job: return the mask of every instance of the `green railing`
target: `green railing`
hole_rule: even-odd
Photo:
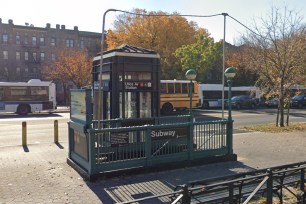
[[[103,129],[88,128],[73,121],[69,122],[69,159],[80,167],[89,176],[101,173],[131,168],[156,166],[173,163],[180,163],[204,159],[208,157],[229,155],[232,151],[228,138],[228,120],[196,122],[190,122],[190,117],[174,117],[175,119],[153,119],[150,125],[124,127],[128,125],[138,124],[137,120],[136,121],[117,120],[103,121]],[[95,121],[92,125],[95,126]]]

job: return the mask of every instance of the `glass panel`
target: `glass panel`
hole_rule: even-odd
[[[110,80],[110,73],[108,72],[106,73],[102,73],[102,80]],[[98,80],[97,78],[98,82],[100,78],[100,74],[98,74]]]
[[[20,52],[16,52],[16,60],[20,60]]]
[[[111,102],[110,99],[110,92],[105,92],[103,93],[107,93],[106,104],[106,106],[107,110],[106,108],[107,114],[106,112],[107,116],[106,114],[106,119],[110,119],[111,118],[110,115],[111,114],[110,107]]]
[[[182,85],[182,93],[188,93],[187,85],[188,84],[184,83]]]
[[[135,92],[126,92],[125,95],[125,118],[136,118],[137,116],[137,109],[136,105],[137,93]]]
[[[181,93],[181,83],[176,83],[174,84],[175,86],[175,93]]]
[[[149,72],[125,72],[125,79],[128,80],[151,80],[151,73]]]
[[[25,53],[25,59],[27,62],[28,58],[28,54],[30,53],[26,52]]]
[[[167,90],[166,83],[161,83],[161,93],[167,93]]]
[[[168,92],[169,94],[173,94],[174,92],[174,84],[172,83],[168,83]]]
[[[32,38],[32,45],[35,46],[36,46],[37,43],[36,38],[34,35]]]
[[[3,59],[8,59],[8,51],[3,51]]]
[[[50,42],[51,46],[55,46],[56,42],[56,38],[54,37],[51,38],[51,44]]]
[[[120,92],[119,95],[119,117],[122,118],[123,118],[123,114],[122,116],[123,110],[123,105],[122,96],[122,92]]]
[[[26,92],[27,88],[25,87],[12,87],[11,90],[11,96],[15,96],[26,95]]]
[[[16,44],[20,44],[20,36],[18,35],[16,35]]]
[[[149,92],[140,92],[140,118],[147,118],[151,117],[151,93]]]

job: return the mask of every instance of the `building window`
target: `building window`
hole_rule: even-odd
[[[8,34],[3,34],[2,36],[2,40],[4,44],[7,44],[8,42]]]
[[[16,70],[16,74],[19,75],[20,75],[20,67],[17,67]]]
[[[20,36],[18,35],[16,35],[16,44],[20,44]]]
[[[8,68],[6,67],[4,67],[4,75],[7,76],[8,76]]]
[[[27,52],[25,52],[25,57],[24,55],[25,61],[28,61],[29,57],[29,53]]]
[[[32,39],[32,46],[36,46],[37,44],[37,40],[35,36],[33,36]]]
[[[16,53],[16,60],[20,60],[20,52],[18,50]]]
[[[54,53],[52,53],[51,56],[51,60],[54,61],[56,60],[56,57]]]
[[[45,45],[45,41],[44,37],[40,37],[40,45]]]
[[[28,73],[28,71],[29,71],[27,67],[26,67],[24,71],[26,72],[24,73]]]
[[[3,59],[8,59],[8,51],[3,51]]]
[[[27,45],[28,43],[28,36],[25,36],[24,39],[24,44]]]
[[[37,60],[37,56],[36,52],[33,52],[33,60],[36,61]]]
[[[36,73],[38,71],[36,70],[38,69],[34,68],[32,69],[33,73]]]
[[[56,38],[54,37],[51,38],[51,44],[50,42],[51,46],[56,46]]]
[[[80,43],[80,48],[83,49],[85,48],[85,45],[84,40],[81,40]]]
[[[46,53],[42,52],[41,51],[40,56],[41,61],[44,61],[45,59],[45,54]]]
[[[67,47],[70,48],[68,47],[73,48],[74,47],[74,43],[73,39],[66,39],[66,47]]]

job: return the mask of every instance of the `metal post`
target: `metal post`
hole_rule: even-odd
[[[183,188],[183,192],[182,203],[186,204],[190,204],[191,200],[191,198],[188,190],[188,186],[185,184],[181,187]]]
[[[302,193],[301,198],[301,203],[304,203],[306,198],[305,189],[306,191],[305,184],[305,169],[301,169],[300,185],[300,189]]]
[[[268,177],[269,177],[267,181],[267,194],[266,203],[270,203],[268,204],[272,203],[273,197],[273,174],[271,169],[266,170],[268,171]]]
[[[190,101],[190,105],[189,114],[192,120],[193,115],[192,110],[192,96],[193,88],[193,84],[192,80],[190,80],[189,87],[189,91]]]
[[[95,113],[97,112],[98,116],[98,128],[101,129],[101,112],[102,114],[101,107],[101,97],[103,97],[103,93],[101,96],[102,84],[102,72],[103,58],[104,44],[105,38],[104,34],[105,26],[105,22],[106,14],[111,11],[118,11],[115,9],[109,9],[105,11],[103,15],[102,28],[101,45],[100,63],[99,78],[98,95],[98,106],[97,110],[94,110],[94,114]],[[95,85],[93,85],[93,92],[95,88]],[[96,106],[93,107],[96,108]]]
[[[228,132],[227,137],[228,153],[231,154],[233,153],[233,124],[231,110],[232,109],[231,104],[231,92],[232,80],[230,79],[227,81],[228,83],[229,88],[228,93],[228,126],[227,130]]]
[[[58,120],[55,120],[54,123],[54,143],[58,143]]]
[[[222,76],[222,88],[223,86],[222,93],[222,119],[224,119],[224,96],[225,98],[224,93],[224,88],[225,80],[224,76],[225,66],[225,44],[226,28],[226,16],[228,16],[228,14],[226,13],[222,13],[222,14],[224,17],[224,26],[223,41],[223,64],[222,69],[223,67]]]
[[[25,146],[27,145],[27,126],[26,122],[22,122],[22,145]]]

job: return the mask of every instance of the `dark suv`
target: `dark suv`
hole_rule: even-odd
[[[231,104],[233,108],[240,109],[243,107],[246,108],[250,108],[254,109],[256,107],[257,103],[255,99],[248,95],[238,95],[240,96],[235,96],[231,98]]]
[[[291,107],[296,107],[302,109],[306,104],[306,95],[304,94],[300,95],[297,95],[291,98]]]

